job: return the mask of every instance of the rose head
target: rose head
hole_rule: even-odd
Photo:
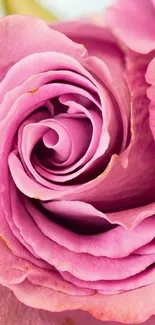
[[[154,313],[155,293],[155,217],[155,170],[154,89],[155,80],[152,72],[154,68],[154,38],[149,34],[143,39],[130,31],[129,38],[126,42],[125,34],[128,29],[132,19],[128,22],[119,10],[121,2],[108,11],[105,20],[107,27],[102,27],[86,22],[63,23],[50,26],[36,18],[20,16],[8,16],[0,20],[1,39],[0,48],[0,217],[0,283],[13,291],[19,300],[30,306],[54,312],[78,309],[89,311],[92,315],[101,320],[112,320],[130,323],[143,322]],[[131,5],[131,17],[135,7]],[[140,26],[136,33],[142,32]],[[148,89],[151,82],[153,87]],[[149,6],[154,9],[150,1]]]

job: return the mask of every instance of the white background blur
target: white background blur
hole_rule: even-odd
[[[81,17],[94,14],[99,13],[105,9],[108,6],[114,2],[116,1],[114,0],[36,0],[34,1],[39,2],[43,5],[49,9],[54,13],[55,13],[58,19],[61,20],[75,19]],[[4,1],[0,0],[0,16],[3,16],[5,13],[3,7],[3,2]]]
[[[59,19],[73,19],[92,14],[97,13],[101,11],[106,7],[114,2],[114,0],[37,0],[43,5],[52,10],[56,14]]]

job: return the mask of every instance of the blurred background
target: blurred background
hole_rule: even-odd
[[[113,0],[0,0],[0,16],[3,16],[7,14],[20,14],[33,15],[41,18],[49,22],[53,21],[77,19],[82,17],[89,16],[100,13],[102,11],[109,5],[115,1]]]

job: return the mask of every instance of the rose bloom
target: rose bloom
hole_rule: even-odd
[[[155,0],[120,0],[105,13],[105,17],[94,17],[91,22],[85,21],[61,23],[49,26],[44,22],[30,16],[8,16],[0,20],[1,41],[0,46],[0,213],[0,278],[2,303],[0,309],[1,325],[11,324],[64,325],[79,324],[100,325],[104,320],[128,323],[142,323],[155,313],[155,145],[155,74]],[[152,318],[148,324],[155,324]],[[20,301],[18,303],[11,290]]]

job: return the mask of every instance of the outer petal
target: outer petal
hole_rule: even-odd
[[[83,325],[87,324],[92,325],[102,325],[103,323],[96,319],[91,316],[87,312],[77,311],[69,311],[58,313],[52,313],[45,311],[32,308],[25,305],[18,301],[11,291],[4,286],[0,286],[0,295],[1,299],[0,310],[0,325],[8,325],[12,324],[21,325],[35,325],[33,324],[42,325],[74,325],[79,324]],[[106,322],[105,325],[113,325],[118,324],[111,322]],[[151,325],[150,323],[147,325]]]
[[[145,54],[151,52],[155,47],[155,12],[154,1],[148,0],[117,0],[115,5],[108,9],[104,16],[104,24],[108,25],[114,32],[119,38],[124,43],[130,48],[135,51],[139,53]],[[100,24],[101,22],[101,16],[100,18]]]
[[[16,15],[12,16],[7,16],[1,19],[0,20],[1,39],[0,46],[0,56],[1,60],[0,65],[0,79],[4,79],[3,78],[8,70],[13,64],[29,54],[48,51],[54,51],[64,53],[72,56],[78,59],[86,53],[86,49],[80,44],[77,44],[66,38],[66,36],[56,31],[50,29],[46,23],[34,17],[28,16],[21,16]]]
[[[92,317],[89,313],[78,310],[79,311],[67,311],[59,313],[52,313],[45,311],[31,308],[25,305],[18,301],[11,291],[5,287],[0,286],[0,294],[1,298],[0,311],[0,315],[1,325],[8,325],[12,324],[23,325],[35,325],[33,324],[42,325],[76,325],[80,324],[83,325],[87,324],[92,325],[118,325],[121,323],[111,322],[103,322],[96,319]],[[155,317],[151,317],[147,322],[143,323],[143,325],[154,325],[155,321]]]
[[[111,31],[107,28],[100,27],[93,23],[87,22],[82,20],[80,21],[62,22],[49,25],[54,29],[64,34],[68,37],[75,42],[83,44],[87,48],[89,56],[95,56],[105,61],[111,71],[115,73],[114,68],[114,64],[116,69],[124,68],[124,63],[123,54],[117,45],[117,42]]]
[[[155,313],[155,284],[125,293],[117,295],[110,296],[106,296],[98,294],[88,297],[81,297],[77,296],[73,298],[73,297],[50,289],[45,287],[36,286],[32,285],[29,281],[24,281],[23,283],[15,285],[14,286],[10,285],[9,286],[14,292],[18,299],[27,305],[37,308],[43,308],[50,311],[63,311],[67,308],[69,310],[82,309],[91,313],[92,315],[101,320],[117,321],[129,324],[135,324],[143,322],[147,320],[151,315]],[[154,325],[153,321],[152,323],[147,323],[150,325]],[[44,306],[42,305],[44,300]]]
[[[11,251],[6,247],[6,243],[3,244],[0,240],[1,264],[5,266],[5,276],[7,277],[11,276],[10,280],[7,286],[12,289],[19,300],[27,305],[35,308],[47,310],[53,312],[58,311],[82,309],[89,312],[98,319],[113,321],[113,320],[131,324],[141,323],[150,317],[155,311],[155,284],[148,286],[122,294],[110,296],[106,296],[95,293],[94,295],[85,297],[81,296],[75,296],[63,293],[61,290],[55,290],[42,283],[42,285],[34,285],[32,277],[28,280],[24,280],[22,272],[24,269],[28,272],[36,272],[29,263],[12,255]],[[1,325],[11,325],[6,322],[11,320],[12,325],[16,319],[16,324],[22,325],[19,319],[14,317],[22,317],[23,325],[34,325],[34,322],[39,316],[37,324],[42,325],[39,321],[43,320],[43,325],[62,325],[62,314],[51,314],[34,310],[34,316],[32,313],[32,309],[28,309],[20,304],[18,308],[17,302],[13,304],[11,292],[5,296],[5,291],[3,291],[0,307]],[[73,312],[69,317],[75,324],[79,324],[80,319],[82,325],[85,324],[83,318],[77,318],[80,312]],[[18,271],[18,279],[15,283],[11,282],[12,275],[16,276]],[[88,316],[89,324],[96,325],[100,325]],[[68,325],[66,318],[64,324]],[[10,275],[10,265],[12,264],[11,271]],[[81,311],[80,314],[86,317]],[[149,323],[149,325],[153,325],[155,323]],[[6,260],[5,256],[10,258]],[[63,314],[67,316],[67,312]],[[48,322],[53,320],[53,323]],[[113,325],[111,323],[106,325]],[[1,287],[0,294],[2,289]]]

